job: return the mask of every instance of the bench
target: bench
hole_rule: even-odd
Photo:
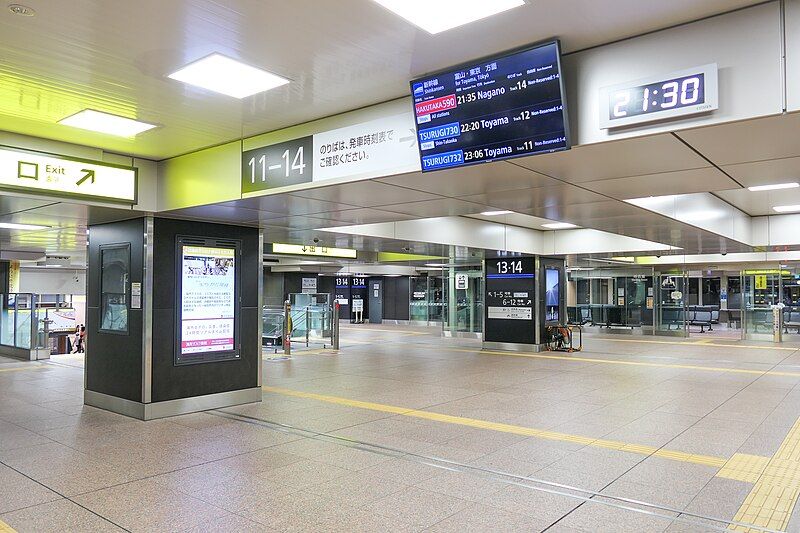
[[[796,328],[797,333],[800,333],[800,309],[792,308],[786,307],[788,308],[784,308],[783,313],[784,331],[789,334],[789,328]]]
[[[705,333],[707,327],[709,331],[713,331],[712,325],[713,315],[713,311],[701,309],[693,309],[688,312],[688,324],[701,327],[700,333]],[[718,322],[718,315],[717,320]]]

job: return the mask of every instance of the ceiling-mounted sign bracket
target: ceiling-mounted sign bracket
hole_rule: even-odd
[[[138,204],[138,168],[132,167],[10,147],[0,146],[0,190],[5,190],[65,198],[75,198],[133,205]]]

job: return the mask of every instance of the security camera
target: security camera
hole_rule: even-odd
[[[657,258],[660,258],[662,256],[660,255],[656,255]]]
[[[722,256],[726,256],[727,254],[727,252],[722,252],[721,254]]]
[[[312,239],[315,244],[319,243],[320,239],[316,237]]]

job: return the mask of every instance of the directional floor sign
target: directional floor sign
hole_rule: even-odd
[[[0,188],[35,194],[44,194],[65,197],[78,197],[130,204],[137,204],[137,168],[74,158],[70,158],[41,152],[27,151],[0,146]]]

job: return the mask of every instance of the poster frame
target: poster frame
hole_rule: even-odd
[[[175,290],[175,320],[174,335],[175,343],[173,365],[178,366],[237,360],[241,360],[241,339],[240,335],[241,293],[242,244],[240,240],[211,238],[179,235],[176,237]],[[196,246],[234,250],[234,341],[232,350],[224,350],[204,352],[184,355],[181,350],[182,330],[182,320],[183,270],[183,249],[188,246]]]

